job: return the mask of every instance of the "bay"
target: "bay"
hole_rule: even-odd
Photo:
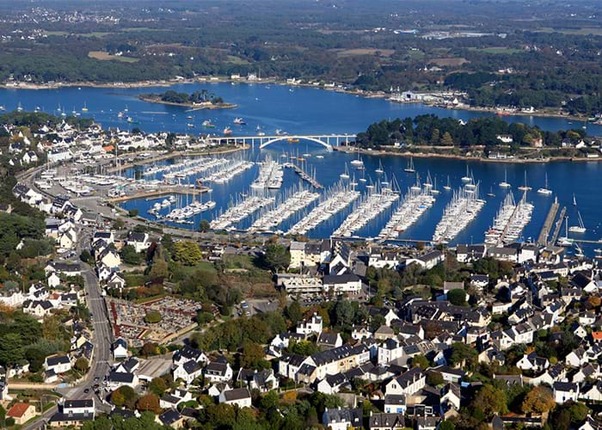
[[[466,120],[493,114],[489,113],[444,109],[415,104],[396,104],[383,99],[370,99],[321,89],[260,84],[198,84],[174,85],[170,88],[176,91],[190,92],[204,89],[239,107],[231,110],[189,111],[185,108],[144,102],[136,98],[140,93],[164,92],[166,87],[115,89],[77,87],[43,90],[0,90],[0,104],[10,111],[20,105],[25,110],[39,109],[57,115],[59,107],[68,114],[74,111],[93,118],[105,127],[118,127],[122,129],[137,127],[147,132],[162,131],[196,133],[206,132],[200,124],[208,118],[215,124],[216,134],[229,125],[235,136],[256,134],[258,127],[268,135],[282,129],[290,134],[308,134],[355,133],[365,130],[370,123],[384,119],[411,117],[422,114],[432,114]],[[578,208],[588,229],[580,238],[594,241],[602,238],[602,199],[599,194],[602,172],[602,165],[597,162],[556,162],[536,164],[495,163],[429,158],[414,158],[416,171],[424,178],[429,171],[441,191],[434,206],[401,237],[429,241],[452,194],[442,190],[448,175],[454,190],[459,186],[468,166],[481,186],[481,197],[488,201],[480,214],[456,239],[453,243],[481,243],[506,193],[497,185],[503,180],[505,169],[516,199],[522,194],[515,188],[523,183],[525,172],[532,189],[526,197],[536,206],[532,218],[524,231],[524,239],[536,239],[550,206],[555,198],[568,209],[569,225],[576,224]],[[297,144],[277,143],[263,150],[254,149],[245,152],[244,157],[252,161],[261,160],[268,154],[280,160],[283,153],[311,153],[306,162],[307,169],[316,171],[317,180],[328,188],[340,180],[339,176],[354,156],[336,152],[330,153],[314,143],[302,141]],[[246,193],[258,170],[256,166],[225,185],[212,185],[211,198],[217,202],[216,208],[195,218],[195,227],[201,218],[210,219],[226,209],[235,196]],[[403,194],[416,178],[402,171],[407,161],[404,157],[366,155],[364,159],[366,176],[377,182],[376,170],[380,160],[389,178],[395,175]],[[545,130],[580,128],[582,124],[564,119],[526,116],[506,116],[505,120],[537,125]],[[310,237],[328,237],[351,211],[351,207],[309,233]],[[363,237],[376,237],[395,206],[358,232]],[[286,171],[283,188],[276,193],[280,199],[300,182],[292,171]],[[154,201],[139,201],[126,202],[125,209],[137,207],[144,216]],[[554,196],[546,197],[534,191],[543,186],[546,173]],[[285,231],[302,216],[302,211],[280,226]],[[588,124],[588,133],[602,136],[602,127]],[[248,125],[241,127],[233,126],[233,119],[243,117]],[[127,110],[123,117],[131,116],[133,124],[117,117],[119,113]],[[236,227],[245,228],[252,224],[252,217]],[[572,205],[573,192],[578,203],[577,208]],[[583,247],[591,254],[595,245]],[[496,197],[484,196],[492,190]],[[356,180],[363,174],[356,170]],[[80,112],[84,104],[89,111]]]

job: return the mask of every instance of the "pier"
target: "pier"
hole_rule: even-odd
[[[557,241],[562,227],[562,224],[564,220],[566,212],[566,206],[561,209],[560,215],[558,219],[555,224],[555,228],[552,237],[548,243],[555,244],[556,244]]]
[[[283,167],[293,169],[301,178],[303,180],[307,182],[312,186],[317,189],[322,189],[323,187],[315,178],[311,176],[307,173],[300,167],[295,164],[291,163],[284,163]]]
[[[110,203],[121,203],[130,200],[144,198],[148,199],[161,197],[165,195],[176,194],[198,196],[209,191],[211,189],[207,187],[195,188],[179,186],[164,186],[163,188],[150,190],[140,191],[132,194],[106,199]]]
[[[559,205],[556,198],[548,213],[539,235],[537,243],[541,245],[548,245],[548,238],[552,229],[552,227],[560,206]]]

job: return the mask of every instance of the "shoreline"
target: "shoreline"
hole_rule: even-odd
[[[433,158],[457,160],[474,162],[497,163],[522,164],[541,163],[545,164],[553,162],[602,162],[602,157],[592,158],[580,158],[564,156],[548,157],[541,159],[522,159],[518,158],[494,159],[454,154],[446,154],[426,152],[413,153],[408,151],[402,152],[397,152],[382,150],[370,150],[361,148],[345,147],[333,147],[334,151],[342,152],[349,154],[358,153],[366,155],[383,156],[393,156],[407,158],[407,157],[424,158]]]
[[[311,88],[358,96],[369,99],[381,98],[396,104],[420,104],[425,106],[443,109],[473,112],[479,112],[495,114],[501,117],[514,116],[552,118],[589,123],[587,116],[566,115],[559,112],[528,112],[500,111],[499,109],[487,107],[476,107],[463,104],[459,106],[449,105],[440,106],[435,103],[419,102],[410,102],[406,103],[390,100],[390,95],[381,91],[348,90],[343,88],[333,87],[327,87],[323,85],[316,85],[309,83],[288,83],[277,78],[266,78],[256,81],[239,80],[222,77],[203,76],[189,79],[174,79],[150,81],[95,83],[97,82],[61,82],[45,84],[30,84],[26,83],[10,84],[4,83],[0,85],[0,89],[31,90],[43,90],[75,87],[80,88],[91,88],[124,89],[158,87],[169,87],[179,84],[193,84],[197,83],[214,84],[225,83],[255,85],[277,85],[294,87]],[[194,106],[165,102],[157,102],[149,100],[144,101],[170,105],[194,108]],[[592,125],[602,125],[599,121],[594,121]],[[234,105],[230,108],[234,108],[238,105]]]

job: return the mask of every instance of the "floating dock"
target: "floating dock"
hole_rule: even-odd
[[[193,188],[178,186],[166,186],[160,189],[144,190],[123,196],[106,199],[109,203],[119,203],[131,200],[145,198],[147,199],[167,195],[174,194],[198,196],[209,191],[211,189],[207,187]]]
[[[312,186],[317,189],[321,189],[324,187],[319,183],[318,183],[316,179],[311,176],[298,166],[292,163],[284,163],[283,167],[293,169],[301,178],[303,180],[307,182]]]
[[[539,235],[537,243],[541,245],[548,245],[548,238],[552,229],[557,214],[560,207],[556,199],[552,205],[548,213]]]

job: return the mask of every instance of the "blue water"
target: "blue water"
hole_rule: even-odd
[[[225,126],[231,126],[235,136],[255,134],[257,126],[268,134],[278,129],[297,134],[355,133],[365,130],[370,123],[384,119],[431,113],[465,120],[492,114],[435,108],[416,104],[406,105],[393,103],[382,99],[367,99],[351,95],[309,88],[292,88],[274,85],[184,84],[171,87],[177,91],[190,92],[204,88],[239,107],[231,110],[187,112],[186,108],[147,103],[136,98],[139,93],[164,92],[166,87],[134,89],[66,88],[51,90],[0,90],[0,104],[11,110],[20,105],[26,110],[40,109],[55,114],[59,106],[68,113],[81,110],[85,103],[89,111],[81,116],[91,116],[105,127],[133,128],[138,127],[147,132],[162,131],[197,133],[206,132],[200,125],[203,120],[211,119],[219,133]],[[524,239],[536,238],[554,198],[567,207],[570,225],[576,223],[576,209],[571,202],[574,193],[587,230],[580,238],[591,240],[602,239],[602,200],[599,191],[602,175],[602,164],[595,162],[554,162],[546,164],[523,164],[467,162],[457,160],[415,158],[414,162],[417,172],[424,178],[429,171],[441,191],[434,206],[412,227],[401,238],[429,240],[452,194],[441,189],[449,176],[452,187],[456,190],[468,166],[481,185],[481,196],[488,201],[477,219],[457,237],[456,242],[482,242],[485,230],[490,226],[505,194],[498,186],[506,170],[516,198],[521,197],[516,187],[523,183],[525,171],[532,190],[527,197],[535,206],[532,219],[524,231]],[[339,181],[339,175],[354,156],[341,153],[328,153],[324,148],[311,142],[302,141],[298,144],[277,143],[263,150],[253,149],[243,155],[253,161],[261,160],[268,153],[282,161],[281,155],[285,152],[313,154],[307,161],[307,168],[316,170],[317,181],[328,187]],[[247,192],[259,169],[256,165],[225,185],[212,184],[211,198],[217,202],[215,210],[196,216],[195,226],[201,218],[209,219],[226,209],[236,196]],[[364,156],[365,172],[375,183],[378,179],[374,171],[381,160],[389,179],[394,174],[404,193],[416,178],[402,171],[408,161],[401,157]],[[580,128],[581,124],[561,119],[524,116],[510,116],[503,119],[540,126],[544,130]],[[350,211],[351,207],[309,233],[309,237],[328,237]],[[362,237],[376,236],[397,204],[391,209],[356,233]],[[275,193],[280,198],[301,180],[291,171],[286,171],[283,189]],[[125,208],[138,208],[143,216],[154,201],[126,202]],[[544,185],[545,172],[554,195],[549,197],[538,195],[535,190]],[[117,117],[117,112],[126,110],[136,123],[131,124]],[[285,231],[305,213],[299,213],[279,227]],[[588,133],[602,136],[602,126],[588,125]],[[245,127],[232,126],[232,119],[242,117],[248,122]],[[248,227],[254,219],[248,219],[238,224],[239,229]],[[492,190],[496,197],[484,196]],[[196,128],[188,128],[187,123],[194,123]],[[591,252],[595,246],[583,247]],[[363,175],[356,171],[356,180]],[[320,153],[324,159],[315,158]]]

